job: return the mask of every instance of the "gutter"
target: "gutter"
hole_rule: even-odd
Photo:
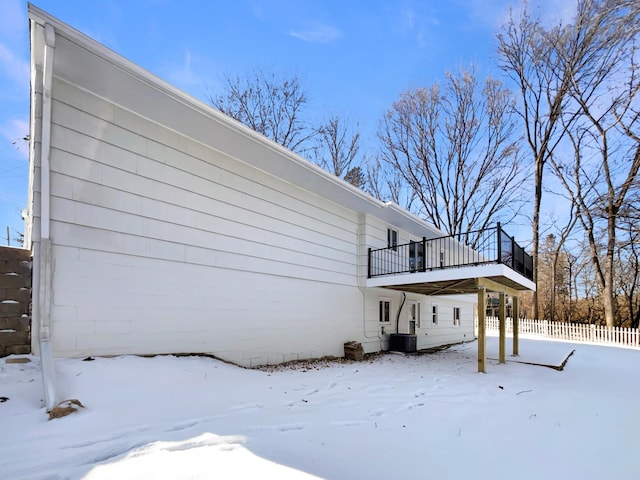
[[[52,251],[50,235],[50,169],[52,90],[54,57],[55,51],[55,32],[52,24],[46,23],[44,27],[44,38],[45,42],[44,51],[42,90],[42,108],[40,158],[41,204],[40,221],[39,269],[38,314],[35,319],[38,326],[45,405],[48,412],[56,405],[55,369],[51,344],[51,298],[52,276]]]

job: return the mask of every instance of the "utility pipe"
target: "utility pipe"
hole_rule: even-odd
[[[403,298],[400,306],[397,313],[396,322],[396,333],[399,334],[399,321],[402,310],[406,300],[406,294],[405,292],[401,292],[403,293]]]

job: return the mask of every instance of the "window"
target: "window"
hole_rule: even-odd
[[[398,231],[390,228],[388,228],[387,233],[387,238],[388,248],[392,248],[394,251],[397,250],[398,240]]]
[[[422,242],[416,242],[411,240],[409,244],[409,261],[410,271],[413,272],[418,271],[416,270],[423,271],[424,269],[424,251]]]
[[[379,323],[390,323],[391,299],[379,299]]]
[[[460,326],[460,307],[454,307],[453,310],[453,325],[456,326]]]
[[[432,304],[432,324],[437,325],[438,323],[438,305],[434,304]]]

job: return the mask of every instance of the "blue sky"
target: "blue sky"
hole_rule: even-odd
[[[37,6],[195,97],[206,100],[208,92],[216,93],[225,74],[240,74],[255,69],[285,74],[297,73],[309,98],[307,113],[310,122],[335,114],[360,124],[364,147],[374,149],[378,121],[400,92],[411,86],[423,86],[442,79],[446,71],[473,64],[480,65],[482,73],[502,76],[496,67],[495,33],[508,17],[510,7],[519,8],[520,0],[324,0],[215,0],[205,1],[183,0],[42,0],[34,2]],[[24,226],[19,214],[27,205],[28,171],[27,144],[22,139],[28,132],[29,104],[29,47],[27,5],[25,0],[0,0],[0,197],[0,244],[6,244],[6,226],[10,227],[12,240]],[[570,14],[574,0],[538,0],[529,2],[540,16],[552,22]]]

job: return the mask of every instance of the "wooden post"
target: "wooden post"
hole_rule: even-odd
[[[519,356],[519,320],[518,301],[518,297],[514,296],[512,300],[513,304],[512,309],[513,338],[512,351],[513,356]]]
[[[499,306],[498,310],[499,328],[499,363],[505,363],[506,351],[506,311],[505,298],[506,296],[504,292],[499,292]]]
[[[486,327],[485,323],[486,309],[486,289],[483,287],[479,287],[478,290],[477,315],[478,319],[478,373],[486,373]]]

